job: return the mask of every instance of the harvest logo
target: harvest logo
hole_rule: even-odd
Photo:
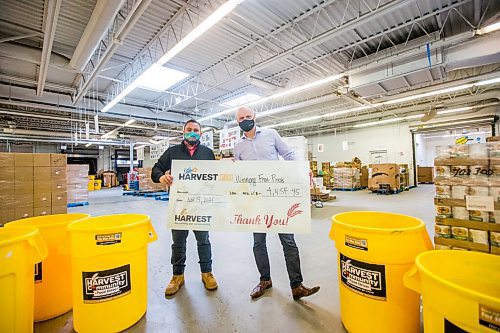
[[[206,223],[210,223],[212,218],[212,216],[206,215],[207,216],[197,215],[177,214],[175,215],[174,216],[174,221],[177,222],[189,222]]]
[[[219,175],[215,173],[208,173],[204,174],[202,173],[198,173],[198,169],[189,167],[184,169],[183,173],[179,173],[178,179],[181,180],[196,180],[201,181],[199,180],[208,181],[216,181]]]
[[[260,214],[256,216],[250,217],[243,216],[242,214],[235,214],[233,219],[229,224],[250,224],[259,225],[264,224],[268,229],[274,226],[280,225],[287,226],[292,218],[303,213],[303,211],[299,209],[301,203],[296,203],[291,206],[287,212],[287,215],[284,217],[277,217],[273,214],[268,214],[261,216]]]
[[[367,297],[382,300],[386,300],[386,292],[385,269],[385,265],[378,265],[361,262],[347,257],[341,253],[340,256],[340,260],[341,280],[343,285],[352,290]]]

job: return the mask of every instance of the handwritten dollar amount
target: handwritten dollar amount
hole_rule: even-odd
[[[279,187],[271,188],[273,187],[268,187],[265,192],[265,195],[269,197],[297,197],[301,195],[301,192],[299,188],[289,187]]]
[[[479,167],[467,169],[463,168],[452,167],[452,172],[453,176],[474,176],[483,175],[490,176],[494,174],[494,170],[487,168],[483,168]]]

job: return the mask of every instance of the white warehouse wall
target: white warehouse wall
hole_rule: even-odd
[[[334,134],[313,136],[307,137],[310,151],[314,159],[318,161],[319,165],[323,162],[328,162],[351,161],[354,157],[358,157],[364,165],[370,164],[370,151],[383,150],[387,151],[387,163],[409,164],[410,170],[410,182],[413,183],[412,152],[412,143],[411,134],[408,124],[392,124],[383,126],[376,126]],[[324,144],[324,152],[318,152],[318,144]],[[343,150],[343,141],[348,141],[348,150]]]

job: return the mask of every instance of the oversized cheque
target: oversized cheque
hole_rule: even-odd
[[[173,185],[170,190],[170,199],[168,207],[168,227],[172,229],[193,230],[204,230],[286,233],[309,233],[311,229],[308,166],[307,161],[194,161],[174,160],[172,164]]]

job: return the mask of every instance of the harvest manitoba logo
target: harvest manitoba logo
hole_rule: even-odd
[[[340,258],[341,280],[343,285],[352,290],[358,293],[368,297],[380,300],[386,300],[385,266],[366,263],[355,260],[347,257],[341,253]]]
[[[210,223],[212,218],[212,216],[208,215],[190,215],[187,213],[187,209],[183,209],[180,213],[181,214],[175,214],[174,217],[174,221],[177,222],[183,222]]]
[[[303,213],[303,211],[299,209],[301,203],[294,203],[288,210],[286,216],[277,217],[273,214],[268,214],[261,216],[261,214],[251,217],[243,216],[243,214],[235,214],[233,220],[229,222],[232,224],[246,224],[259,225],[264,224],[268,229],[274,226],[278,225],[287,226],[292,218],[299,215]]]
[[[234,178],[234,174],[228,174],[206,173],[198,173],[198,168],[186,167],[181,174],[180,172],[178,178],[179,180],[202,181],[220,181],[233,182]]]

